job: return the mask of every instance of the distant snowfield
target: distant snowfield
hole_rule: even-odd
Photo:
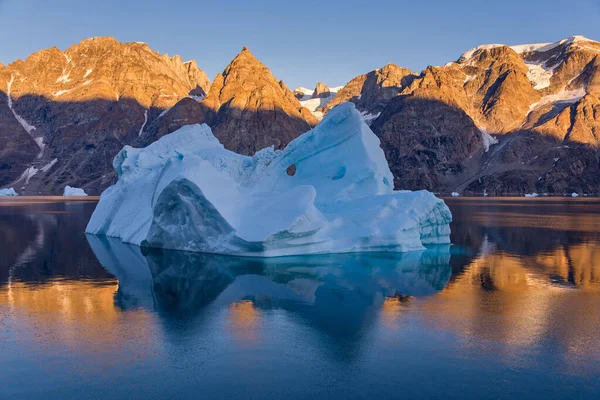
[[[320,119],[323,118],[323,112],[319,110],[327,105],[344,86],[338,86],[336,87],[329,87],[331,95],[327,97],[323,98],[311,98],[314,90],[303,87],[299,87],[294,90],[305,94],[300,100],[301,105],[306,108],[316,117]]]

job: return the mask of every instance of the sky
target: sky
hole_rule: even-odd
[[[418,72],[430,65],[441,65],[457,59],[464,51],[483,43],[519,44],[555,41],[573,35],[581,35],[600,41],[600,0],[477,0],[412,0],[408,1],[368,0],[297,1],[283,0],[210,1],[194,0],[0,0],[0,62],[7,64],[41,49],[54,46],[63,50],[84,39],[96,36],[112,36],[121,41],[144,41],[159,53],[178,54],[185,60],[195,59],[211,79],[226,66],[245,45],[281,79],[290,87],[302,86],[314,87],[318,80],[330,86],[343,85],[355,76],[381,67],[391,62]]]

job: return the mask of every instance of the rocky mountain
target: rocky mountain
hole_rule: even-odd
[[[317,119],[305,108],[300,103],[283,81],[278,81],[267,67],[256,58],[245,46],[223,72],[217,75],[206,98],[198,102],[183,99],[166,112],[162,118],[149,127],[147,134],[142,137],[140,144],[146,145],[186,124],[195,123],[207,123],[217,138],[229,149],[242,154],[252,154],[261,149],[272,145],[279,149],[301,134],[309,130],[317,123]]]
[[[40,51],[0,69],[0,141],[2,145],[0,152],[0,187],[13,186],[22,194],[60,194],[66,185],[84,187],[90,194],[97,194],[113,180],[112,159],[125,144],[133,144],[151,121],[157,119],[163,111],[183,98],[204,96],[211,86],[206,75],[194,62],[184,62],[177,56],[160,55],[142,43],[121,43],[112,38],[103,37],[86,40],[63,51],[53,48]]]
[[[314,98],[326,98],[330,96],[331,92],[329,88],[324,83],[320,82],[318,82],[313,92],[311,97]]]
[[[600,194],[600,43],[577,35],[554,43],[511,46],[485,45],[469,50],[445,66],[430,66],[418,74],[394,64],[358,76],[342,87],[328,87],[320,82],[313,89],[298,88],[293,92],[245,47],[212,83],[195,63],[156,53],[143,43],[121,43],[111,38],[90,38],[64,51],[54,48],[35,53],[28,58],[0,68],[0,188],[13,186],[21,194],[60,194],[65,186],[83,187],[89,194],[97,194],[113,181],[112,160],[123,145],[144,146],[188,123],[207,123],[226,148],[247,155],[267,146],[282,147],[317,123],[322,116],[341,103],[353,101],[382,143],[399,189],[428,189],[442,193],[517,195],[536,192],[560,195],[573,193]]]
[[[439,67],[430,66],[417,76],[391,65],[353,79],[324,108],[325,112],[341,102],[352,101],[364,112],[374,131],[380,138],[395,176],[396,187],[406,189],[424,188],[444,193],[457,192],[468,194],[515,195],[536,192],[562,195],[573,192],[595,194],[600,192],[600,172],[598,147],[600,114],[598,101],[600,76],[598,72],[600,43],[577,36],[554,43],[515,46],[485,45],[465,52],[458,60]],[[394,71],[387,80],[381,78],[383,69]]]

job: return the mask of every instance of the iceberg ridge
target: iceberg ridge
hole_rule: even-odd
[[[393,191],[393,179],[378,138],[365,123],[353,104],[347,103],[335,108],[312,130],[298,137],[283,150],[263,149],[251,157],[230,152],[215,138],[207,125],[189,125],[163,137],[145,148],[125,147],[115,158],[113,165],[118,175],[118,182],[103,192],[99,203],[85,232],[116,237],[136,245],[189,251],[265,257],[307,254],[389,250],[406,251],[422,249],[424,244],[449,243],[451,213],[443,201],[427,191]]]

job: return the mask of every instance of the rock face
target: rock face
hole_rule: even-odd
[[[19,60],[0,70],[0,140],[3,144],[0,153],[0,186],[13,185],[21,194],[61,194],[66,184],[83,188],[91,194],[97,194],[112,182],[115,176],[112,170],[112,159],[125,144],[133,144],[149,125],[179,100],[191,96],[202,96],[209,90],[210,84],[204,72],[197,67],[195,62],[183,62],[181,58],[158,54],[142,43],[121,43],[111,38],[92,38],[84,41],[64,51],[54,48],[43,50],[33,54],[24,61]]]
[[[320,82],[318,82],[315,88],[311,97],[314,98],[326,98],[330,96],[331,92],[329,88],[324,83]]]
[[[600,171],[598,149],[600,114],[598,99],[600,95],[600,43],[581,37],[572,37],[559,42],[518,46],[486,45],[467,51],[456,61],[441,67],[428,67],[417,77],[398,67],[389,65],[380,70],[356,77],[346,85],[326,107],[326,111],[345,101],[353,101],[371,122],[374,132],[380,137],[394,175],[397,188],[425,188],[446,193],[488,194],[495,195],[538,193],[561,194],[575,192],[599,194],[598,175]],[[385,93],[383,84],[367,84],[373,82],[387,82]]]
[[[404,87],[410,84],[415,77],[410,70],[398,66],[394,64],[388,64],[382,68],[356,77],[338,91],[334,99],[325,106],[323,111],[327,112],[339,104],[350,101],[356,104],[358,110],[365,114],[375,115],[381,111],[388,101],[401,92]]]
[[[532,193],[578,193],[600,194],[600,99],[600,43],[578,36],[551,43],[513,46],[483,45],[465,52],[455,61],[442,66],[429,66],[418,75],[393,63],[350,80],[343,88],[329,88],[320,82],[314,90],[299,87],[293,93],[245,48],[222,73],[217,75],[212,85],[195,63],[156,53],[143,43],[120,43],[110,38],[87,39],[63,52],[55,48],[43,50],[0,69],[0,187],[13,187],[21,194],[60,194],[66,185],[82,188],[93,196],[113,182],[112,159],[124,145],[145,146],[187,124],[207,123],[226,148],[247,155],[271,145],[278,149],[312,127],[334,107],[352,101],[382,142],[398,189],[428,189],[445,193],[502,195]]]
[[[301,134],[311,129],[318,121],[307,109],[303,108],[299,101],[285,84],[274,77],[270,70],[244,47],[222,73],[217,75],[206,98],[195,104],[188,99],[183,99],[164,115],[161,129],[156,130],[152,126],[141,144],[147,145],[162,136],[190,123],[206,123],[210,125],[214,134],[228,149],[241,154],[252,154],[261,149],[272,145],[279,149]]]

